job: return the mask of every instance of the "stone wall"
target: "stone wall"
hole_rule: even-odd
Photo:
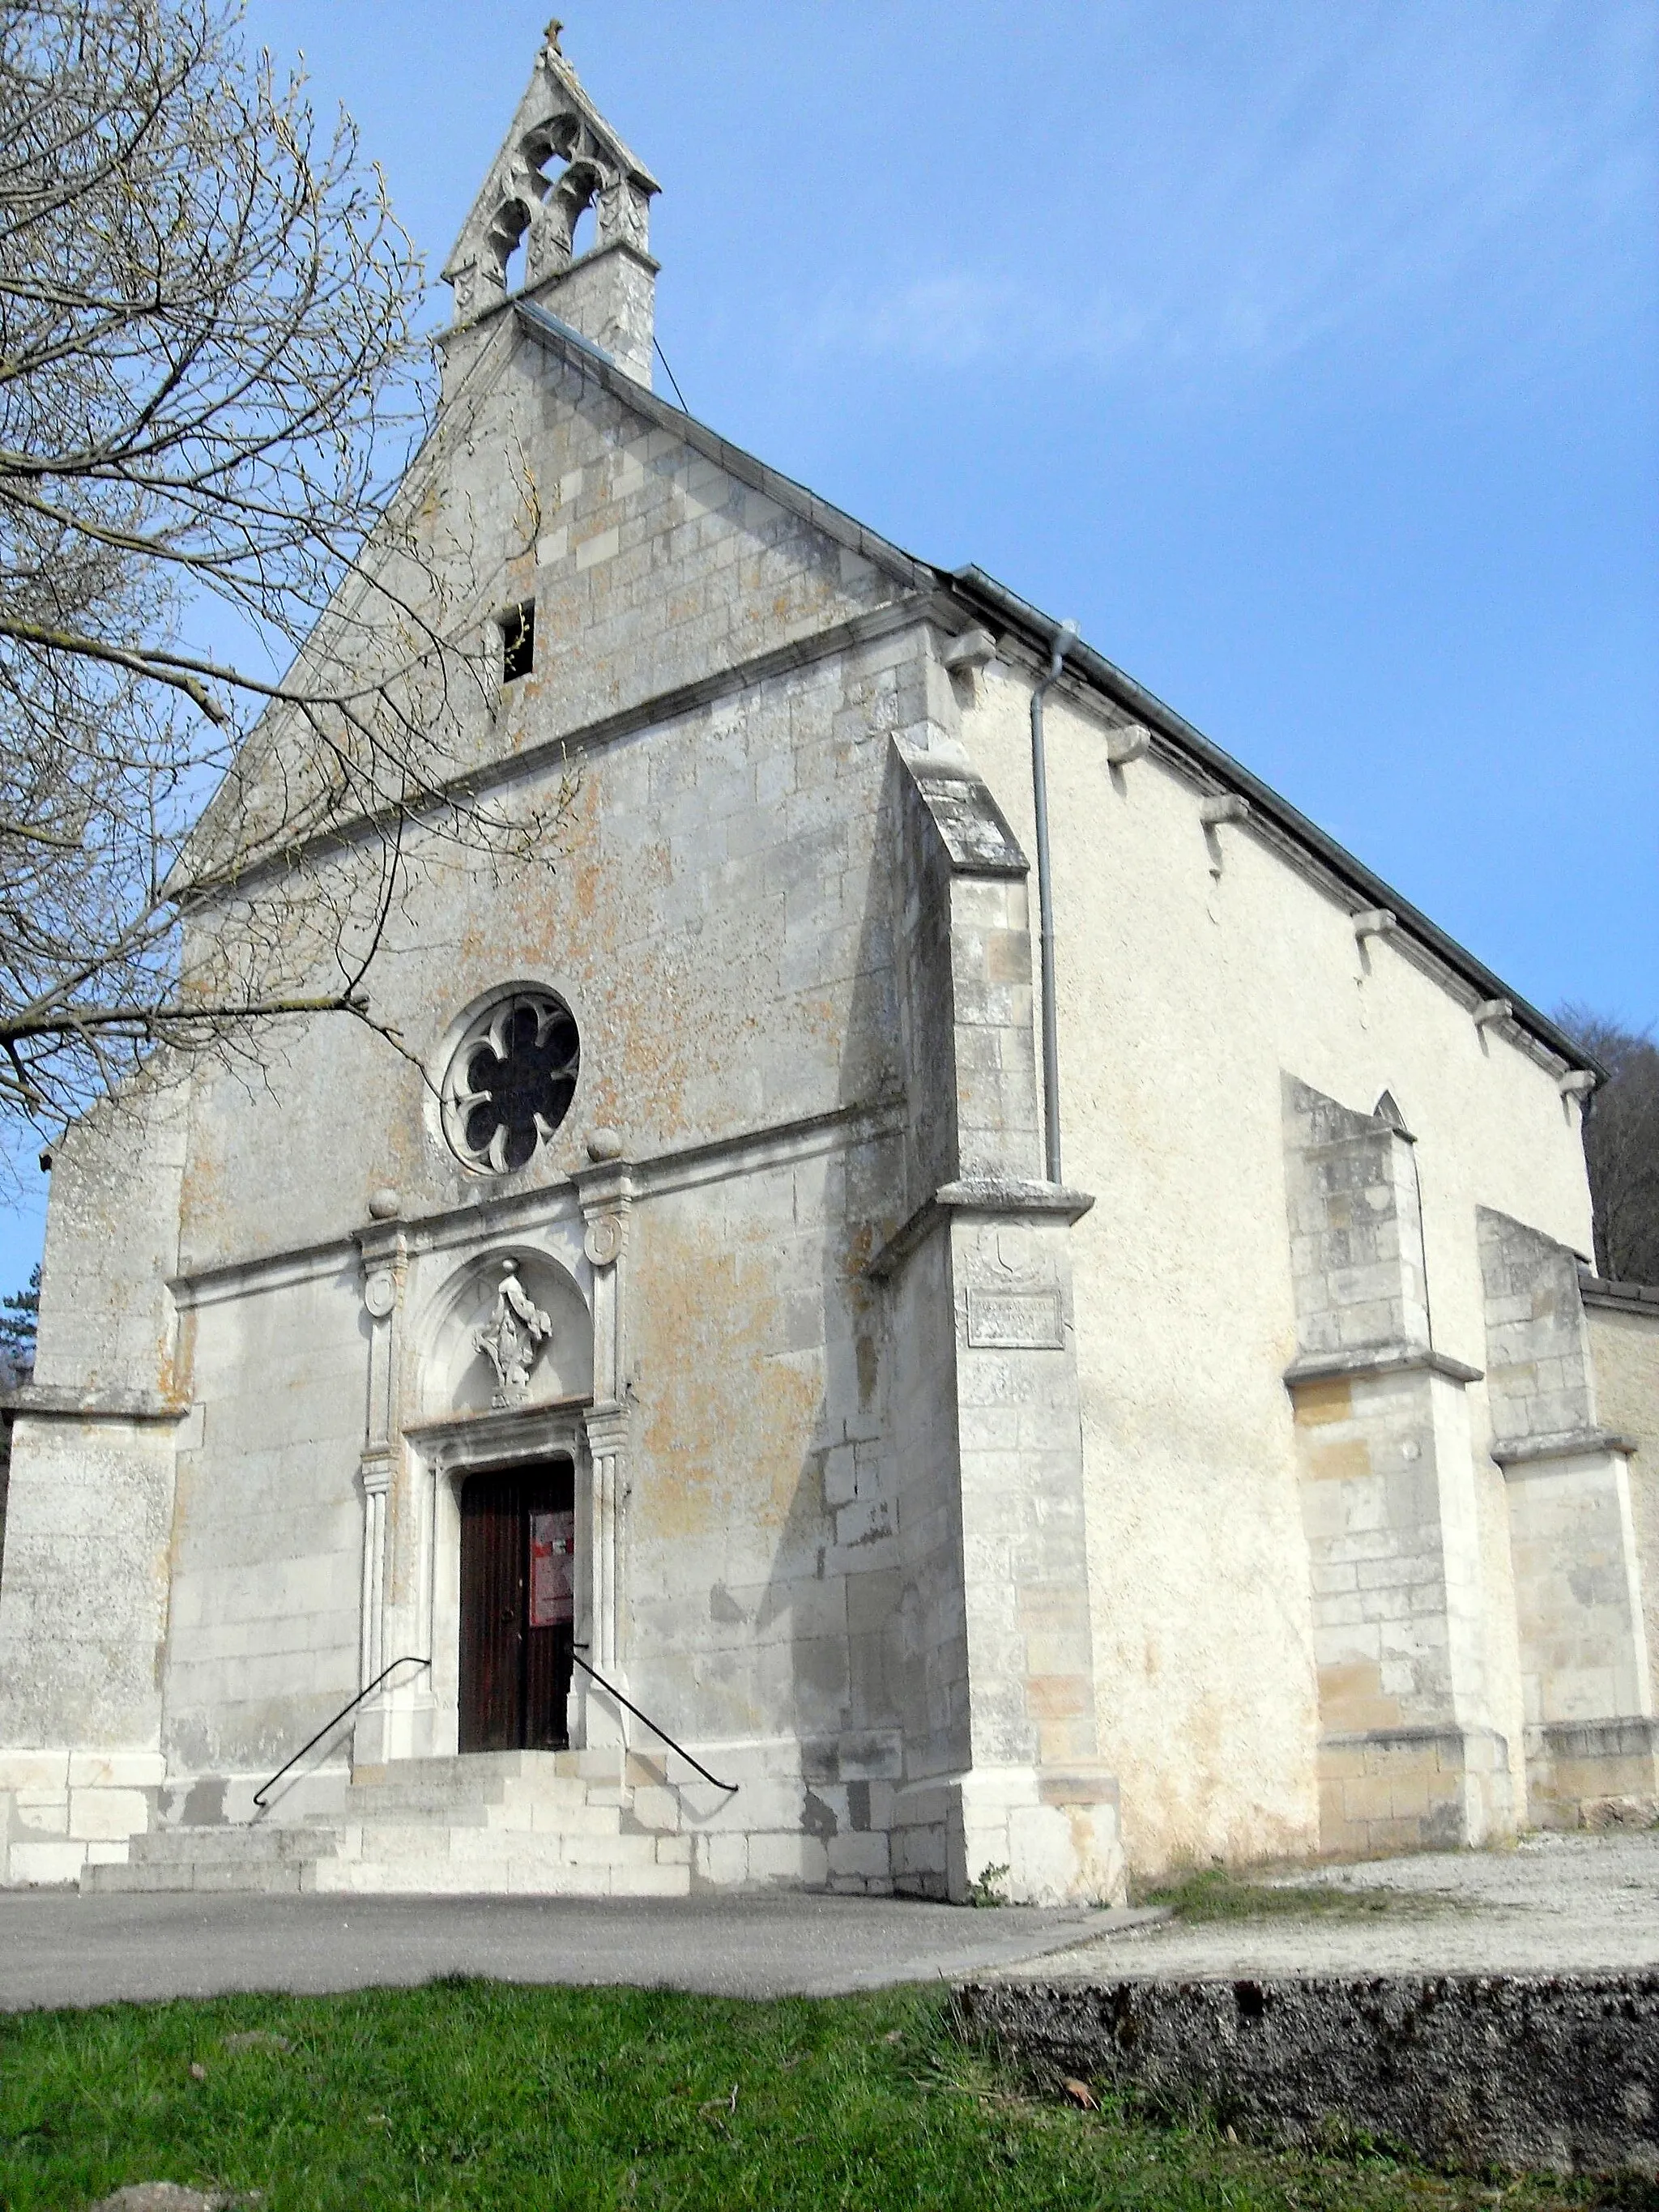
[[[125,1856],[127,1837],[149,1823],[164,1771],[160,1737],[170,1573],[175,1437],[189,1405],[182,1388],[191,1352],[168,1287],[178,1250],[178,1210],[190,1092],[184,1084],[154,1083],[100,1111],[58,1147],[44,1265],[36,1375],[13,1422],[3,1552],[0,1552],[0,1883],[70,1880],[88,1858]]]
[[[1659,1977],[1399,1976],[1174,1982],[1144,1978],[1094,1985],[1011,1983],[966,1987],[957,1996],[966,2027],[994,2039],[1051,2083],[1060,2073],[1106,2084],[1174,2117],[1205,2116],[1260,2142],[1316,2147],[1372,2141],[1453,2171],[1659,2175]]]
[[[1158,752],[1112,767],[1094,718],[1061,688],[1050,704],[1065,1137],[1078,1191],[1044,1187],[1028,888],[1027,670],[949,675],[937,579],[572,347],[505,310],[484,325],[403,501],[447,538],[479,623],[534,597],[536,668],[470,711],[471,755],[509,806],[568,790],[552,866],[488,873],[421,836],[374,974],[374,1011],[435,1073],[477,1011],[509,984],[556,991],[576,1018],[583,1058],[574,1110],[526,1169],[497,1182],[456,1158],[421,1073],[351,1023],[295,1024],[259,1087],[204,1066],[167,1127],[66,1147],[55,1194],[42,1330],[42,1385],[129,1392],[19,1456],[0,1627],[75,1590],[87,1547],[58,1508],[120,1437],[140,1549],[161,1526],[173,1623],[125,1752],[167,1754],[167,1786],[244,1791],[384,1656],[441,1630],[461,1462],[428,1321],[470,1266],[523,1247],[562,1269],[595,1334],[591,1398],[562,1417],[593,1480],[578,1511],[600,1646],[665,1720],[704,1746],[740,1747],[779,1787],[742,1874],[965,1891],[1000,1865],[1017,1896],[1117,1893],[1119,1778],[1138,1863],[1302,1850],[1319,1841],[1320,1738],[1366,1735],[1349,1839],[1432,1838],[1453,1800],[1465,1835],[1501,1820],[1503,1741],[1519,1744],[1521,1692],[1503,1479],[1486,1457],[1485,1314],[1474,1209],[1520,1209],[1561,1248],[1588,1237],[1574,1105],[1514,1037],[1490,1034],[1431,963],[1356,934],[1330,884],[1245,821],[1204,822],[1204,790]],[[117,1660],[78,1628],[44,1643],[0,1738],[52,1749]],[[432,1681],[389,1692],[359,1737],[378,1757],[443,1748],[453,1663],[434,1650]],[[1362,1718],[1333,1641],[1358,1623],[1376,1646]],[[1280,1071],[1302,1088],[1287,1152]],[[1342,1528],[1302,1511],[1319,1483]]]
[[[392,1656],[430,1655],[356,1721],[360,1758],[447,1753],[455,1745],[458,1488],[468,1468],[549,1437],[577,1456],[584,1644],[662,1726],[746,1778],[699,1880],[965,1888],[988,1865],[1021,1897],[1121,1893],[1115,1788],[1097,1759],[1066,1224],[1084,1204],[1025,1187],[1038,1142],[1024,856],[959,750],[960,700],[903,577],[687,443],[583,358],[501,321],[422,462],[459,532],[496,550],[502,602],[536,593],[536,672],[504,691],[477,745],[532,792],[574,787],[556,865],[487,881],[420,838],[376,970],[375,1010],[436,1074],[476,1010],[506,986],[555,990],[574,1015],[583,1054],[574,1109],[527,1169],[499,1181],[468,1174],[417,1072],[347,1024],[295,1024],[261,1087],[206,1066],[195,1082],[168,1271],[189,1321],[166,1576],[171,1610],[149,1727],[173,1799],[246,1818],[254,1785]],[[521,1428],[454,1395],[454,1315],[479,1266],[506,1255],[567,1279],[594,1340],[592,1369]],[[944,1273],[914,1244],[914,1280],[870,1270],[872,1255],[938,1206],[941,1188],[968,1192],[969,1213],[936,1217]],[[985,1334],[975,1299],[1049,1316],[1039,1335]],[[74,1235],[67,1182],[68,1277],[85,1279],[94,1256]],[[572,1700],[589,1730],[618,1726],[600,1693]],[[319,1790],[344,1752],[345,1735],[313,1756]],[[964,1444],[972,1455],[972,1542],[960,1497]]]
[[[635,1344],[618,1388],[638,1592],[623,1653],[669,1720],[706,1739],[743,1738],[797,1778],[790,1827],[801,1830],[802,1740],[851,1788],[897,1769],[893,1473],[878,1449],[884,1353],[860,1263],[908,1209],[905,1144],[876,1133],[903,1089],[893,955],[892,744],[951,697],[948,681],[894,623],[858,632],[902,598],[902,582],[636,411],[590,362],[535,342],[503,318],[404,492],[414,506],[441,483],[446,529],[467,540],[483,611],[536,593],[537,670],[500,696],[473,742],[547,794],[571,775],[575,793],[556,863],[488,885],[436,840],[413,842],[410,886],[376,975],[376,1008],[435,1069],[471,1008],[508,983],[545,982],[573,1007],[584,1050],[577,1109],[532,1167],[501,1187],[469,1175],[447,1148],[420,1073],[346,1023],[294,1026],[259,1086],[209,1066],[170,1122],[73,1138],[60,1155],[42,1316],[42,1384],[143,1392],[145,1426],[21,1424],[1,1616],[5,1745],[137,1749],[186,1795],[201,1782],[232,1808],[356,1687],[371,1651],[416,1648],[433,1574],[430,1476],[364,1420],[380,1322],[363,1306],[369,1193],[395,1188],[401,1221],[387,1275],[416,1300],[459,1262],[564,1208],[595,1127],[618,1128],[630,1162],[693,1162],[641,1187]],[[422,1345],[406,1327],[404,1368],[386,1380],[394,1423],[424,1413]],[[428,1689],[398,1690],[408,1748],[434,1725]],[[738,1154],[699,1170],[696,1154],[738,1142]],[[884,1881],[867,1841],[843,1850]],[[188,1315],[178,1337],[170,1280]]]

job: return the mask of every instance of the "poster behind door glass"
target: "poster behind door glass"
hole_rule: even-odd
[[[574,1617],[574,1511],[533,1512],[530,1516],[530,1627],[538,1628],[570,1623]]]

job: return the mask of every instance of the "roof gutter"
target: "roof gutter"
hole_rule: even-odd
[[[1542,1012],[1520,998],[1495,974],[1302,813],[1139,683],[1079,640],[1065,650],[1066,666],[1214,777],[1219,784],[1246,797],[1255,812],[1312,854],[1355,895],[1359,907],[1390,909],[1401,928],[1431,951],[1485,1000],[1509,999],[1516,1023],[1569,1065],[1607,1081],[1610,1072]],[[972,563],[950,572],[946,580],[975,610],[998,617],[1042,659],[1051,653],[1057,623]]]

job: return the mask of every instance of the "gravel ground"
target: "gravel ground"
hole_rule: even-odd
[[[1278,1883],[1399,1893],[1400,1911],[1366,1911],[1352,1918],[1325,1913],[1189,1923],[1176,1920],[1109,1933],[1026,1964],[995,1967],[984,1978],[1114,1980],[1127,1977],[1193,1978],[1291,1974],[1617,1972],[1659,1966],[1659,1832],[1620,1836],[1530,1837],[1509,1850],[1430,1854],[1280,1875]]]

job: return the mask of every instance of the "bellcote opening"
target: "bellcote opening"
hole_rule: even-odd
[[[550,24],[519,111],[441,275],[453,289],[457,325],[472,324],[515,294],[536,296],[638,381],[651,383],[656,264],[648,248],[650,202],[659,185],[594,106],[560,46],[561,24]]]

